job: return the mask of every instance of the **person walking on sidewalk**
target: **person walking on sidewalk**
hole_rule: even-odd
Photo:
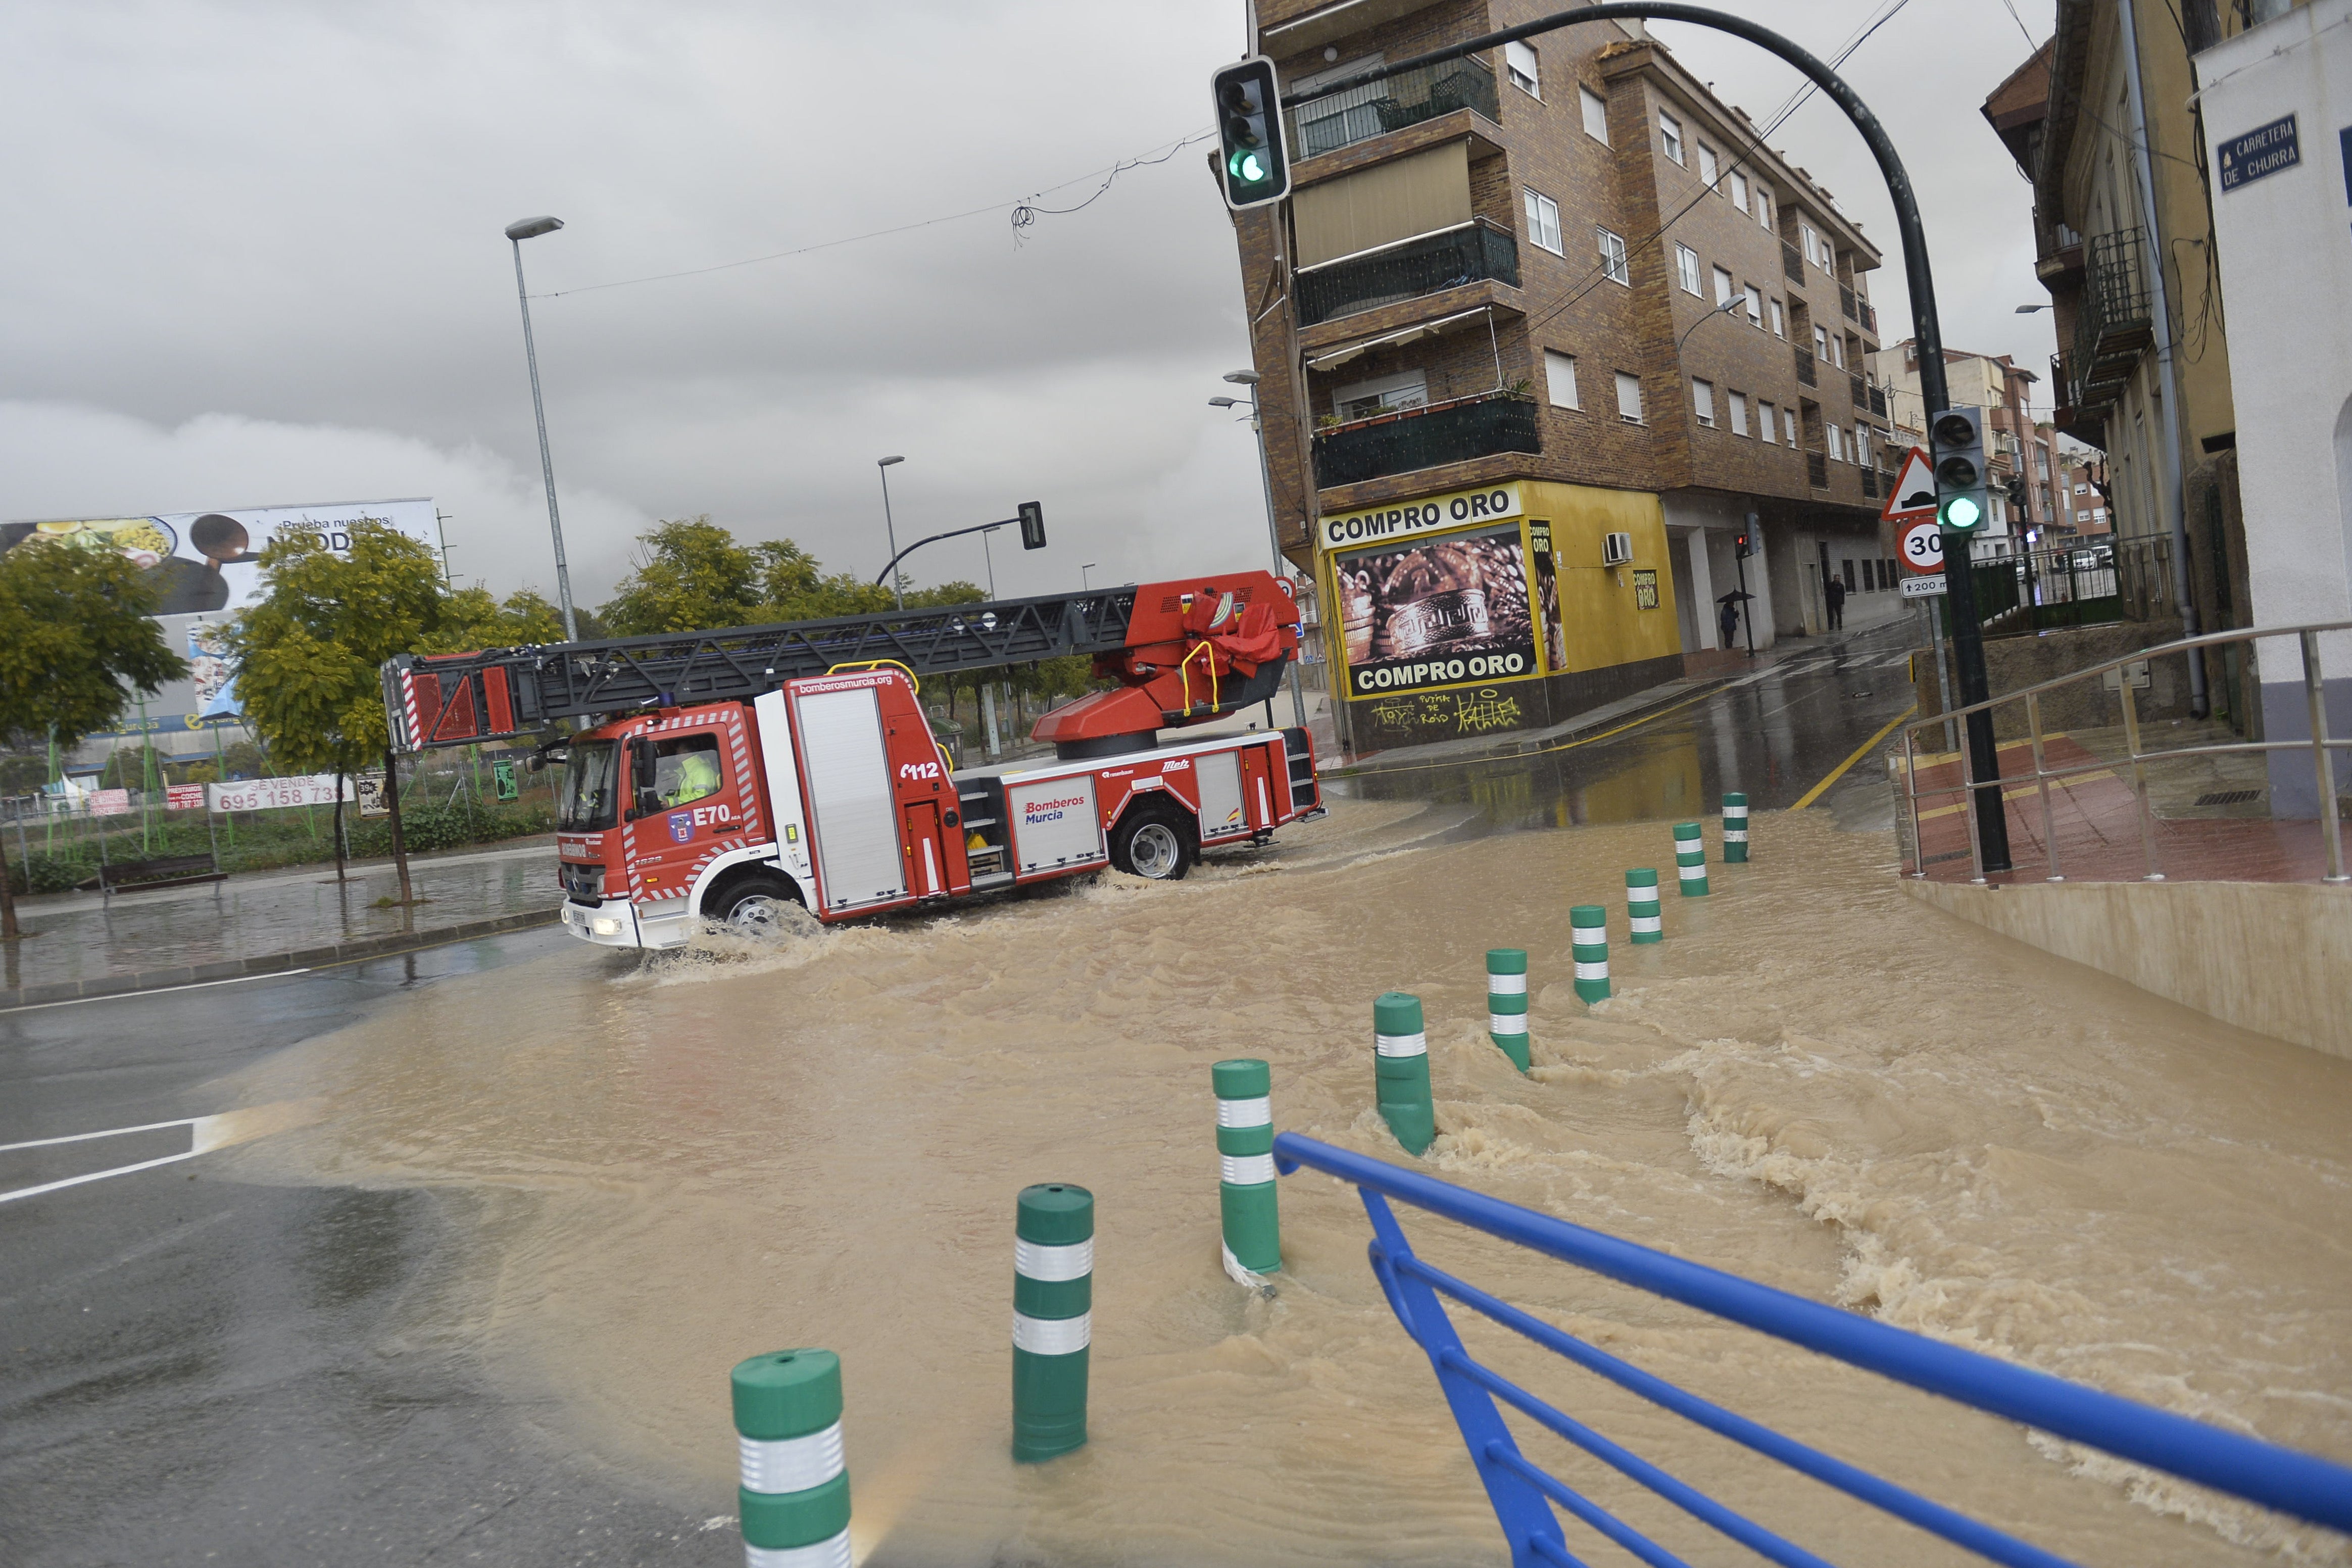
[[[1842,577],[1832,574],[1827,579],[1825,593],[1829,630],[1843,630],[1843,609],[1847,591]]]
[[[1733,649],[1738,624],[1739,605],[1736,597],[1727,596],[1721,601],[1719,612],[1720,646],[1727,650]]]

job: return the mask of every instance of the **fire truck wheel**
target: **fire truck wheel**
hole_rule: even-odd
[[[1197,854],[1197,836],[1193,825],[1182,813],[1164,806],[1144,805],[1126,812],[1113,831],[1110,845],[1110,861],[1117,869],[1151,879],[1175,880],[1185,876]]]
[[[798,908],[801,901],[793,884],[780,877],[758,873],[735,881],[722,889],[707,911],[711,918],[750,935],[777,931],[783,923],[786,907]]]

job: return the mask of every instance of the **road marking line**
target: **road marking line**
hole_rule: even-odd
[[[40,1194],[116,1175],[136,1172],[191,1158],[205,1151],[201,1149],[192,1149],[185,1152],[129,1165],[92,1173],[27,1188],[0,1194],[0,1203]]]
[[[5,1144],[0,1144],[0,1152],[79,1142],[183,1126],[192,1126],[204,1119],[199,1116],[155,1123]]]
[[[1790,812],[1800,811],[1807,807],[1900,724],[1916,711],[1917,705],[1916,701],[1886,723],[1789,808]]]
[[[134,991],[119,992],[95,996],[70,998],[50,1003],[26,1005],[4,1010],[8,1013],[38,1010],[58,1006],[161,995],[181,991],[260,980],[277,979],[310,973],[311,969],[305,967],[186,984]]]

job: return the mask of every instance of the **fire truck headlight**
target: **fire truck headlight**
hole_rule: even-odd
[[[620,934],[623,923],[616,918],[596,918],[593,923],[593,929],[595,934],[602,936],[614,936]]]

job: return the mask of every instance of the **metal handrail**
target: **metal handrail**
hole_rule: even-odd
[[[2318,638],[2323,633],[2352,631],[2352,619],[2213,632],[2140,649],[2093,666],[1907,724],[1903,727],[1905,798],[1910,819],[1913,879],[1926,878],[1926,858],[1920,837],[1920,797],[1958,793],[1967,806],[1973,881],[1987,881],[1977,830],[1978,788],[2000,786],[2005,803],[2007,778],[1978,780],[1972,776],[1973,760],[1964,750],[1958,757],[1962,777],[1957,785],[1920,787],[1918,781],[1918,731],[2013,701],[2025,703],[2033,763],[2032,779],[2040,795],[2048,881],[2065,880],[2058,856],[2049,782],[2082,773],[2126,765],[2130,772],[2144,858],[2144,880],[2165,880],[2158,863],[2154,816],[2147,788],[2146,763],[2208,755],[2307,751],[2312,754],[2327,860],[2326,883],[2352,882],[2346,867],[2332,749],[2352,750],[2352,738],[2329,736]],[[2311,735],[2301,740],[2225,742],[2144,751],[2134,688],[2126,674],[2116,681],[2126,737],[2123,762],[2099,761],[2053,769],[2047,766],[2040,712],[2041,697],[2083,681],[2179,652],[2290,637],[2298,639]]]
[[[1273,1142],[1276,1168],[1285,1175],[1307,1166],[1356,1185],[1374,1231],[1370,1264],[1402,1326],[1428,1356],[1506,1534],[1514,1568],[1538,1563],[1575,1564],[1548,1499],[1651,1564],[1683,1561],[1527,1459],[1494,1404],[1497,1398],[1773,1563],[1826,1568],[1822,1560],[1625,1449],[1471,1357],[1439,1299],[1441,1293],[1664,1408],[1994,1562],[2033,1568],[2068,1568],[2065,1560],[1689,1393],[1416,1258],[1388,1203],[1391,1199],[1909,1385],[2324,1526],[2352,1529],[2352,1469],[1796,1296],[1297,1134],[1283,1132]]]

